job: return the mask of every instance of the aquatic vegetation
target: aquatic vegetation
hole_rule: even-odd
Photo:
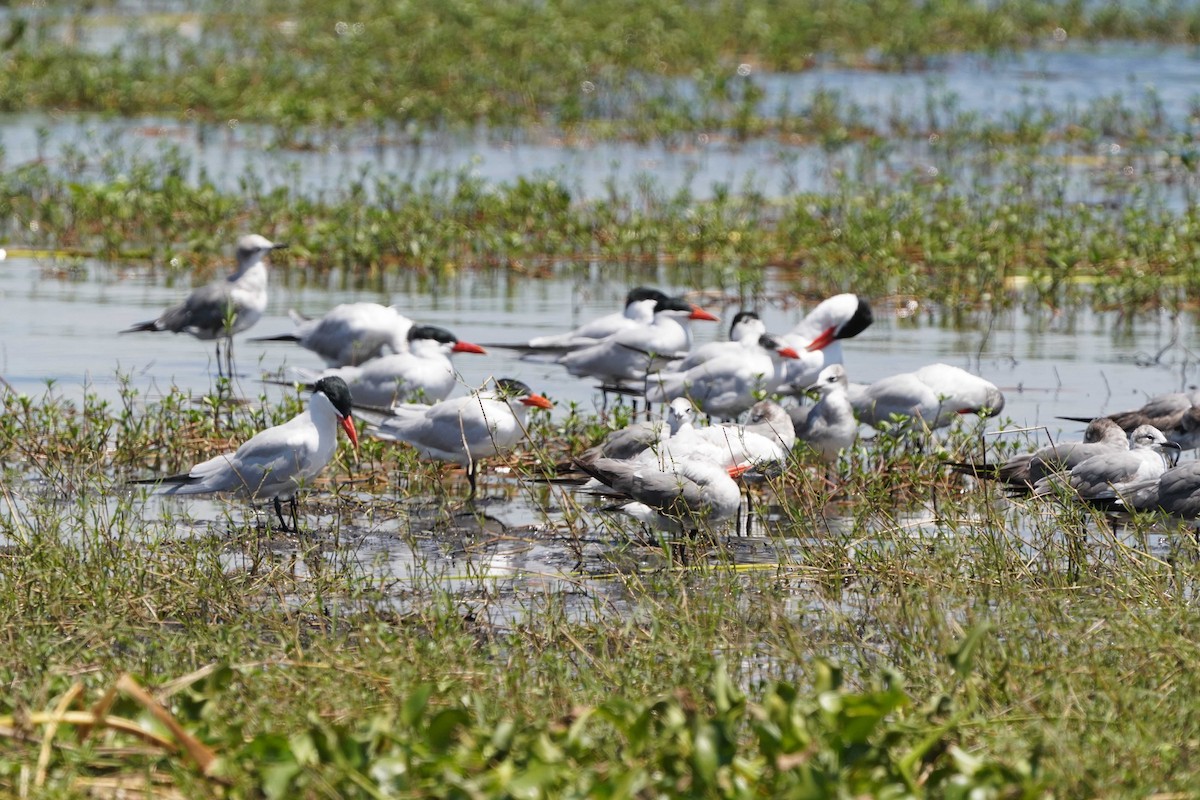
[[[151,401],[128,390],[118,403],[6,394],[0,448],[5,471],[0,550],[0,676],[12,690],[0,707],[0,786],[12,793],[27,785],[73,796],[116,780],[175,787],[190,797],[229,784],[232,791],[283,797],[325,786],[350,795],[388,788],[421,794],[450,779],[467,792],[581,792],[629,788],[722,797],[852,787],[859,793],[977,790],[1008,796],[1142,792],[1152,774],[1163,791],[1183,791],[1194,779],[1194,720],[1178,710],[1198,690],[1189,599],[1200,585],[1195,541],[1148,515],[1124,527],[1075,508],[1002,500],[988,487],[965,485],[942,464],[982,454],[979,429],[957,430],[934,453],[888,437],[856,448],[830,484],[822,468],[794,464],[767,484],[753,535],[696,540],[692,565],[681,570],[621,518],[606,518],[585,499],[493,473],[483,491],[526,503],[541,523],[510,527],[488,516],[489,507],[454,509],[465,490],[403,448],[365,441],[357,462],[346,447],[310,500],[320,512],[307,535],[281,538],[236,504],[192,517],[122,484],[149,466],[188,462],[299,409],[299,397],[277,404],[171,393]],[[507,461],[518,476],[602,436],[605,421],[577,410],[563,418],[534,417],[531,453]],[[1079,736],[1080,719],[1105,717],[1104,731]],[[520,554],[535,548],[543,554],[525,567]]]
[[[722,128],[743,139],[762,129],[755,107],[763,89],[749,76],[753,71],[799,71],[825,59],[884,69],[919,69],[943,54],[966,51],[1000,52],[1032,46],[1059,46],[1063,40],[1137,39],[1193,45],[1200,30],[1200,12],[1183,3],[1085,4],[1074,2],[881,2],[864,9],[826,0],[685,4],[670,0],[539,4],[535,2],[396,4],[380,0],[334,5],[308,0],[283,7],[267,2],[201,4],[194,10],[134,16],[55,3],[13,10],[0,54],[0,110],[97,110],[128,115],[150,113],[231,123],[262,120],[296,133],[293,142],[304,144],[306,126],[379,125],[395,122],[420,134],[446,126],[541,127],[590,133],[616,123],[622,133],[656,138],[684,131]],[[353,91],[347,91],[346,75],[355,75]]]

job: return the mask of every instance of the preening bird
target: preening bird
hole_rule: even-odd
[[[203,340],[216,340],[218,371],[227,366],[227,373],[232,377],[232,336],[253,326],[260,318],[266,307],[268,282],[266,257],[270,252],[288,246],[272,242],[257,233],[239,238],[236,250],[237,270],[225,279],[193,290],[182,303],[168,309],[156,319],[136,324],[120,332],[184,332]],[[224,365],[221,356],[221,340],[227,342]]]
[[[827,364],[844,362],[840,341],[856,336],[873,323],[873,312],[865,298],[849,293],[829,297],[814,308],[786,334],[780,337],[784,344],[801,354],[801,358],[787,362],[785,366],[783,380],[779,390],[783,394],[800,395],[817,380],[820,372]]]
[[[294,342],[318,355],[331,367],[356,366],[384,355],[402,353],[407,349],[408,333],[414,323],[394,307],[371,302],[358,302],[338,305],[319,318],[307,318],[292,309],[289,313],[296,325],[296,329],[290,333],[258,338],[250,341],[267,341]]]
[[[996,416],[1004,407],[1004,394],[991,382],[953,366],[939,363],[922,367],[916,371],[889,376],[868,385],[850,382],[849,398],[860,421],[876,428],[895,426],[925,428],[931,430],[947,426],[960,415],[971,414],[987,417]]]
[[[244,443],[233,453],[218,455],[192,467],[187,472],[165,477],[132,481],[136,484],[154,484],[163,487],[161,494],[180,495],[227,493],[254,500],[271,499],[283,530],[297,530],[296,494],[330,462],[336,450],[339,424],[357,448],[358,440],[352,417],[351,393],[344,382],[335,376],[317,381],[307,409],[283,424],[263,430]],[[282,500],[291,501],[292,526],[289,528],[283,517]]]

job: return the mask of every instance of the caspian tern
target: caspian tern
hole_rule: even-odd
[[[1090,421],[1082,442],[1059,442],[1044,446],[1034,451],[1015,455],[1000,464],[961,462],[951,462],[951,468],[961,474],[971,475],[977,478],[998,480],[1012,490],[1021,491],[1031,490],[1036,483],[1047,476],[1066,472],[1093,456],[1114,452],[1129,451],[1129,441],[1127,435],[1117,424],[1106,416]]]
[[[630,501],[619,506],[620,510],[645,524],[670,533],[691,533],[706,529],[735,515],[741,503],[741,490],[733,478],[748,469],[749,465],[726,467],[701,459],[693,459],[661,470],[651,465],[604,458],[581,458],[575,461],[578,468]]]
[[[408,329],[405,351],[369,360],[361,366],[348,366],[330,369],[318,374],[305,370],[296,371],[302,380],[314,381],[323,377],[336,376],[342,378],[350,388],[356,405],[364,407],[389,408],[398,404],[417,402],[431,404],[445,399],[455,387],[457,377],[449,356],[456,353],[486,354],[484,349],[472,343],[458,340],[451,332],[436,326],[414,325]]]
[[[658,372],[647,376],[645,397],[648,402],[665,402],[678,397],[689,397],[702,411],[710,416],[725,419],[736,417],[751,407],[760,396],[772,394],[782,382],[786,361],[800,358],[798,353],[770,334],[762,334],[757,339],[734,342],[708,359],[697,363],[688,370],[673,372]]]
[[[648,324],[623,330],[593,345],[565,353],[557,359],[573,376],[598,378],[603,384],[620,386],[629,382],[641,382],[654,358],[663,357],[670,358],[687,351],[691,344],[690,320],[719,321],[717,317],[681,298],[662,298],[656,302],[653,320]]]
[[[263,430],[241,445],[234,453],[221,454],[194,466],[185,473],[159,478],[131,481],[137,484],[156,484],[166,486],[160,493],[170,495],[231,493],[250,499],[271,499],[283,529],[289,530],[283,516],[281,500],[290,500],[293,532],[297,529],[296,493],[327,465],[336,451],[339,423],[356,448],[359,440],[352,418],[350,390],[340,378],[330,377],[317,381],[307,409],[285,423]]]
[[[898,424],[907,427],[914,424],[931,430],[949,425],[958,415],[971,414],[988,417],[997,415],[1004,408],[1004,396],[994,384],[957,367],[939,363],[922,367],[916,371],[886,377],[868,385],[849,383],[849,398],[860,420],[876,428],[884,428]]]
[[[395,406],[388,417],[368,428],[368,432],[377,439],[405,442],[416,448],[421,455],[467,467],[472,499],[476,492],[476,475],[480,459],[508,452],[526,437],[527,412],[530,407],[549,409],[553,405],[547,398],[534,392],[524,383],[511,379],[497,379],[494,387],[482,389],[469,395],[450,399],[431,406]]]
[[[561,353],[593,345],[622,331],[649,325],[653,319],[656,304],[667,297],[662,291],[646,287],[635,287],[628,292],[624,309],[589,321],[571,331],[565,333],[535,337],[526,344],[499,344],[487,346],[523,351],[527,353]]]
[[[752,344],[767,332],[764,323],[754,311],[742,311],[736,314],[731,324],[729,339],[723,342],[710,342],[692,349],[680,362],[670,365],[670,372],[682,372],[731,352],[739,353],[739,345]]]
[[[136,324],[120,332],[186,332],[201,340],[217,340],[218,371],[222,370],[221,341],[226,341],[225,365],[232,378],[232,336],[246,330],[259,320],[266,308],[268,276],[265,258],[270,252],[288,246],[272,242],[257,234],[248,234],[238,239],[236,251],[237,270],[225,279],[193,290],[181,304],[171,307],[156,319]]]
[[[1103,453],[1084,460],[1062,475],[1049,475],[1035,482],[1032,494],[1036,497],[1056,494],[1065,484],[1083,501],[1116,499],[1133,485],[1159,478],[1168,468],[1163,451],[1168,449],[1179,450],[1179,445],[1167,441],[1161,431],[1149,425],[1140,425],[1130,436],[1128,450]]]
[[[857,438],[858,424],[848,393],[849,382],[845,368],[840,364],[830,364],[823,368],[814,387],[819,393],[819,399],[814,405],[797,407],[788,410],[794,427],[797,441],[802,442],[814,451],[823,462],[830,464],[837,462],[840,453],[852,447]]]
[[[320,318],[306,318],[294,310],[288,312],[298,327],[291,333],[259,338],[250,341],[273,341],[294,342],[318,355],[331,367],[356,366],[388,353],[401,353],[406,349],[408,332],[414,323],[394,307],[371,302],[357,302],[337,305]]]
[[[1152,425],[1162,431],[1167,438],[1186,450],[1200,447],[1200,389],[1187,392],[1168,393],[1153,397],[1138,409],[1106,415],[1128,433],[1142,424]],[[1080,417],[1064,416],[1059,419],[1074,421],[1089,421]]]
[[[786,394],[799,395],[816,382],[821,369],[828,364],[844,362],[840,341],[856,336],[872,324],[873,316],[869,303],[863,298],[851,293],[846,293],[827,298],[810,311],[791,331],[781,337],[784,344],[803,354],[801,358],[790,362],[786,365],[783,383],[779,391]]]

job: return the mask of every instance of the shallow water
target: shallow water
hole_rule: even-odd
[[[854,175],[855,146],[828,152],[817,146],[774,141],[730,142],[717,133],[652,144],[564,142],[545,132],[414,138],[407,130],[313,132],[311,150],[282,149],[270,130],[247,124],[196,124],[167,119],[116,120],[82,116],[10,115],[0,120],[4,167],[40,160],[56,168],[65,148],[77,148],[96,161],[177,148],[228,190],[250,172],[267,185],[287,185],[304,194],[337,193],[349,174],[411,178],[465,170],[487,181],[506,182],[537,173],[559,176],[581,199],[634,189],[649,175],[660,192],[687,187],[698,197],[710,196],[718,185],[781,196],[833,187],[840,169]],[[348,522],[327,514],[308,518],[318,535],[315,568],[339,568],[389,586],[399,606],[424,586],[445,586],[497,624],[511,624],[552,595],[581,615],[624,609],[621,574],[670,566],[660,549],[628,541],[629,526],[594,522],[581,531],[567,522],[558,490],[523,491],[508,479],[488,472],[483,516],[457,515],[431,498],[384,506]],[[1004,415],[987,428],[1033,428],[1031,439],[1078,433],[1081,427],[1054,417],[1137,407],[1147,396],[1196,384],[1195,317],[1098,313],[968,315],[961,328],[948,323],[945,311],[900,299],[872,298],[877,322],[843,348],[851,379],[866,381],[936,361],[962,366],[999,384],[1008,396]],[[817,91],[831,92],[881,128],[897,118],[923,132],[919,139],[895,143],[873,173],[879,179],[939,169],[941,154],[927,135],[969,113],[993,121],[1048,111],[1069,120],[1106,103],[1161,116],[1161,128],[1188,136],[1194,123],[1196,56],[1181,48],[1109,45],[1100,48],[1054,47],[1009,58],[946,57],[920,73],[879,73],[823,67],[800,75],[749,75],[764,88],[763,112],[799,111]],[[154,316],[186,294],[188,286],[86,260],[66,268],[49,260],[12,257],[0,263],[0,374],[15,391],[39,396],[51,382],[56,392],[75,399],[87,391],[115,401],[125,379],[148,399],[175,386],[199,394],[213,390],[215,367],[212,344],[167,334],[117,335],[119,329]],[[618,309],[628,286],[597,263],[587,277],[527,278],[500,273],[470,274],[435,289],[373,294],[273,285],[268,311],[249,336],[290,331],[289,307],[316,315],[341,302],[368,300],[397,304],[409,315],[476,342],[519,342]],[[491,376],[517,377],[560,404],[600,405],[595,389],[555,366],[530,364],[497,349],[488,355],[457,358],[464,391]],[[145,506],[148,521],[183,511],[178,534],[229,536],[229,568],[247,568],[247,555],[228,533],[250,514],[236,502],[152,499]],[[742,565],[803,564],[807,532],[791,531],[769,520],[721,544],[723,559]],[[318,358],[292,345],[250,343],[243,334],[237,344],[239,395],[279,397],[286,389],[260,383],[261,373],[291,366],[321,367]],[[783,277],[767,274],[767,302],[758,308],[772,331],[788,330],[804,311],[788,298]],[[1093,186],[1095,164],[1081,159],[1068,194],[1094,203],[1112,199]],[[894,523],[916,538],[946,535],[935,514],[916,513]],[[284,557],[315,544],[286,537],[266,540],[268,551]],[[724,337],[726,325],[696,324],[697,343]],[[676,290],[720,288],[663,285],[664,277],[649,266],[639,282]],[[1094,155],[1104,159],[1128,144],[1103,136]],[[739,306],[717,302],[709,308],[728,320]],[[1152,553],[1170,548],[1169,533],[1147,544]],[[828,532],[853,522],[835,517],[819,522]],[[798,588],[798,605],[814,602]]]
[[[576,502],[557,490],[523,490],[513,480],[486,470],[481,479],[489,497],[475,517],[431,498],[381,502],[368,516],[346,520],[312,514],[307,521],[316,534],[318,562],[388,586],[400,608],[423,586],[442,585],[496,624],[511,625],[552,596],[580,615],[625,611],[621,572],[666,569],[670,563],[653,543],[630,542],[628,524],[591,521],[583,531],[564,522],[563,504]],[[976,320],[962,330],[944,326],[940,309],[875,300],[876,323],[842,348],[852,379],[869,380],[939,360],[965,367],[999,384],[1008,395],[1005,412],[987,428],[1046,426],[1027,434],[1035,439],[1078,433],[1081,426],[1056,420],[1055,415],[1110,411],[1138,405],[1147,394],[1177,390],[1194,382],[1197,366],[1190,352],[1171,342],[1192,342],[1196,323],[1190,314],[1174,320],[1165,313],[1126,320],[1113,313],[1032,316],[1018,311]],[[121,272],[90,262],[68,276],[30,258],[9,258],[0,270],[0,374],[17,391],[39,396],[51,380],[57,393],[78,398],[86,390],[115,401],[124,376],[148,398],[174,385],[201,395],[213,389],[212,344],[169,334],[117,334],[122,327],[155,316],[187,289],[148,279],[142,272]],[[296,346],[247,342],[246,337],[290,330],[289,306],[316,314],[341,301],[368,299],[396,303],[416,319],[445,326],[463,339],[480,342],[516,341],[562,329],[620,306],[626,288],[604,280],[510,278],[503,275],[471,275],[442,290],[369,297],[314,289],[273,291],[266,317],[237,343],[240,394],[275,397],[288,389],[262,385],[255,376],[288,365],[320,367],[319,359]],[[493,376],[517,377],[561,404],[599,405],[596,390],[553,365],[530,364],[497,349],[486,356],[458,356],[464,389]],[[229,533],[251,517],[242,504],[214,499],[150,499],[145,508],[146,520],[158,519],[167,504],[181,534],[230,536],[229,567],[246,567],[248,557]],[[767,520],[745,535],[722,541],[714,552],[723,561],[745,565],[802,564],[808,535]],[[760,308],[770,330],[787,330],[803,310],[781,302]],[[896,523],[914,537],[944,536],[933,512]],[[283,537],[266,542],[277,559],[313,546],[314,540]],[[697,342],[723,337],[725,325],[696,323]],[[832,518],[821,523],[824,532],[852,522]],[[714,305],[710,308],[728,319],[737,308]],[[768,289],[784,299],[783,287],[769,278]],[[1139,363],[1162,350],[1162,364]],[[1160,550],[1170,545],[1167,536],[1152,545]]]

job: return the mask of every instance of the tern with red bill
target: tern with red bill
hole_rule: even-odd
[[[556,360],[574,376],[598,378],[604,384],[619,385],[642,381],[656,358],[671,360],[688,351],[692,341],[690,320],[719,321],[717,317],[681,298],[662,298],[656,302],[653,320],[648,324],[624,330],[591,346],[566,353]]]
[[[772,394],[783,382],[784,362],[801,358],[798,353],[770,334],[762,334],[758,338],[726,343],[720,350],[711,350],[715,355],[682,371],[654,373],[647,378],[645,396],[648,402],[666,402],[679,397],[686,397],[692,400],[700,410],[712,417],[730,419],[738,416],[753,406],[758,397]]]
[[[218,370],[225,368],[232,378],[232,337],[254,325],[261,317],[266,307],[268,278],[265,258],[271,251],[288,246],[272,242],[257,233],[239,238],[236,250],[237,270],[225,279],[193,290],[183,302],[168,309],[156,319],[136,324],[120,332],[184,332],[202,340],[216,340]],[[221,341],[226,343],[225,359],[221,355]]]
[[[526,344],[488,344],[484,346],[520,351],[528,355],[543,354],[561,354],[593,345],[623,331],[648,325],[652,322],[658,301],[668,299],[664,292],[647,287],[634,287],[627,294],[623,311],[610,313],[591,320],[566,333],[534,337]]]
[[[347,366],[316,373],[305,370],[296,370],[301,380],[314,381],[323,377],[338,376],[350,387],[356,406],[382,409],[409,402],[434,403],[445,399],[454,389],[457,378],[450,356],[458,353],[487,354],[483,348],[472,343],[458,340],[450,331],[436,326],[414,325],[408,330],[404,352],[379,357],[359,366]]]
[[[166,477],[132,481],[137,484],[155,484],[164,487],[160,493],[170,495],[188,495],[228,493],[255,500],[271,499],[283,530],[297,531],[296,493],[307,485],[332,459],[337,447],[337,427],[341,426],[356,448],[358,439],[351,412],[351,393],[344,381],[335,376],[317,381],[307,409],[285,423],[263,430],[241,445],[236,452],[218,455],[193,467],[186,472]],[[284,521],[282,500],[290,500],[292,527]]]
[[[829,297],[816,306],[789,332],[781,337],[783,343],[801,354],[800,358],[787,363],[779,392],[787,394],[800,395],[817,381],[821,370],[828,364],[843,363],[841,341],[856,336],[872,324],[873,314],[868,301],[850,292]]]
[[[371,302],[358,302],[337,305],[320,318],[307,318],[294,310],[288,311],[297,327],[292,333],[251,339],[260,342],[267,341],[294,342],[320,356],[329,367],[355,366],[384,355],[404,352],[407,348],[408,334],[414,323],[394,307]]]
[[[526,437],[527,414],[530,408],[550,409],[553,405],[547,398],[534,392],[521,381],[506,378],[496,380],[495,385],[458,398],[453,398],[431,406],[396,406],[387,415],[367,428],[370,435],[382,440],[404,442],[414,447],[423,456],[459,464],[467,468],[472,499],[475,495],[478,464],[481,459],[509,452]]]

